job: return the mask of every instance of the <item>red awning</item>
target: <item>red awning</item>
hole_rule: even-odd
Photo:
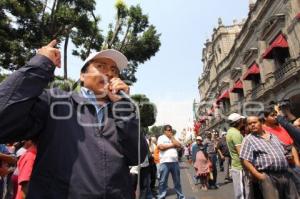
[[[224,99],[229,99],[229,90],[226,90],[218,97],[217,102],[222,101]]]
[[[246,73],[244,74],[243,79],[244,80],[251,80],[251,77],[254,75],[258,75],[260,74],[260,70],[258,65],[255,63],[251,65],[248,69]]]
[[[272,51],[276,48],[288,48],[288,43],[284,36],[282,35],[284,34],[279,34],[276,38],[271,44],[265,51],[262,56],[265,59],[271,59],[272,57]]]
[[[201,123],[205,123],[205,118],[203,117],[199,119],[200,124]]]
[[[193,129],[196,135],[198,135],[199,131],[199,130],[201,127],[201,122],[199,121],[194,121],[194,129]]]
[[[234,93],[239,92],[243,90],[243,82],[241,80],[237,80],[239,81],[236,81],[233,87],[233,88],[229,91]]]

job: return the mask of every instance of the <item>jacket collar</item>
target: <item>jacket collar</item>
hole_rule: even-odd
[[[81,104],[92,104],[91,101],[82,95],[81,91],[80,90],[78,91],[73,91],[71,95],[72,98],[76,103]],[[109,102],[108,101],[107,105],[111,104]]]
[[[72,92],[71,96],[75,102],[77,102],[79,104],[90,104],[90,103],[80,92],[76,91]]]

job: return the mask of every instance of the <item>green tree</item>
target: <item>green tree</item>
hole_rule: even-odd
[[[122,78],[130,83],[136,82],[135,73],[139,65],[150,59],[158,51],[161,44],[159,39],[160,35],[157,32],[155,26],[149,24],[147,15],[143,14],[141,7],[139,5],[128,8],[122,0],[116,1],[116,19],[114,25],[110,24],[105,40],[101,33],[99,26],[100,17],[94,14],[96,0],[54,0],[50,1],[46,0],[6,0],[0,2],[0,37],[1,41],[0,50],[0,65],[8,69],[12,63],[18,66],[23,66],[25,62],[34,54],[36,49],[47,43],[55,37],[59,40],[58,46],[64,43],[64,51],[63,55],[64,59],[64,79],[67,80],[67,55],[69,40],[75,44],[76,48],[72,50],[73,55],[78,56],[83,60],[94,50],[99,51],[100,49],[113,48],[119,50],[125,54],[129,61],[129,69],[123,71]]]
[[[149,135],[153,136],[158,137],[164,133],[163,130],[164,125],[155,126],[155,125],[151,127],[149,131]],[[173,131],[174,136],[177,132],[174,128]]]
[[[0,83],[6,79],[7,75],[1,74],[0,75]]]
[[[128,82],[132,83],[136,82],[135,72],[137,71],[138,66],[148,60],[155,55],[159,48],[161,44],[159,39],[160,35],[156,30],[155,26],[149,24],[148,17],[147,15],[143,14],[141,7],[138,5],[129,7],[128,9],[123,0],[117,0],[115,6],[117,11],[115,23],[114,25],[110,24],[103,48],[112,48],[117,49],[126,55],[129,61],[129,69],[123,71],[122,75],[123,79],[127,80]]]
[[[7,0],[3,1],[0,1],[0,38],[1,42],[0,49],[0,66],[8,68],[10,64],[23,65],[28,56],[32,55],[34,52],[35,45],[40,42],[40,31],[37,25],[39,22],[43,8],[43,6],[41,2],[30,1],[26,0],[22,1],[14,0]]]
[[[75,81],[69,78],[70,79],[65,79],[65,78],[60,76],[56,76],[54,80],[55,81],[50,82],[50,83],[48,87],[53,88],[60,88],[60,89],[65,91],[69,91],[73,90],[73,87],[75,83]]]
[[[158,137],[163,134],[163,126],[155,126],[155,125],[151,127],[149,133],[149,135],[153,136]]]
[[[0,14],[1,18],[0,23],[0,36],[1,41],[0,58],[0,65],[7,67],[12,63],[21,66],[34,54],[36,49],[47,43],[54,38],[58,38],[60,45],[64,40],[64,79],[67,80],[67,53],[69,38],[78,46],[82,45],[87,48],[84,50],[88,52],[92,49],[99,49],[103,40],[102,36],[98,27],[99,17],[95,17],[93,12],[95,9],[95,0],[53,0],[51,6],[47,0],[7,0],[5,1],[1,1],[0,6],[1,9]],[[97,45],[88,44],[88,46],[84,45],[88,40]],[[89,39],[78,39],[78,37],[84,37]],[[77,55],[82,56],[78,52]]]
[[[136,102],[139,107],[140,112],[140,116],[141,126],[145,128],[147,128],[155,123],[157,111],[156,110],[155,104],[151,102],[150,101],[146,96],[146,95],[141,94],[137,94],[131,96],[134,101]],[[148,133],[148,130],[147,131]]]

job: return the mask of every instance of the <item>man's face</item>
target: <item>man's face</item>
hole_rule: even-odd
[[[271,113],[266,117],[265,118],[265,122],[268,126],[268,124],[271,125],[278,125],[278,123],[276,119],[277,115],[277,114],[275,111]]]
[[[262,130],[262,124],[259,119],[259,117],[255,116],[251,116],[247,118],[247,122],[249,131],[255,133],[260,133]]]
[[[87,67],[86,72],[80,74],[80,79],[83,83],[84,86],[92,91],[97,95],[103,98],[106,97],[108,85],[110,80],[115,77],[118,77],[119,71],[114,61],[108,58],[98,58],[96,59],[91,61],[91,62]]]
[[[171,138],[173,135],[173,133],[172,128],[169,127],[168,126],[164,132],[167,137]]]
[[[30,147],[33,145],[33,142],[30,140],[26,141],[25,140],[24,148],[28,149]]]
[[[198,145],[201,145],[202,141],[199,139],[197,139],[196,142]]]

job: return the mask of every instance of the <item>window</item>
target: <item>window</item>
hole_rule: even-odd
[[[281,65],[283,65],[288,61],[290,57],[289,48],[277,48],[279,49],[274,49],[272,52],[274,60],[274,61],[276,68],[279,68],[283,66]]]
[[[223,105],[223,109],[224,113],[226,113],[230,111],[230,100],[229,99],[225,99],[222,101]]]
[[[252,88],[254,88],[258,87],[261,83],[261,79],[260,75],[254,75],[256,76],[252,76]]]

